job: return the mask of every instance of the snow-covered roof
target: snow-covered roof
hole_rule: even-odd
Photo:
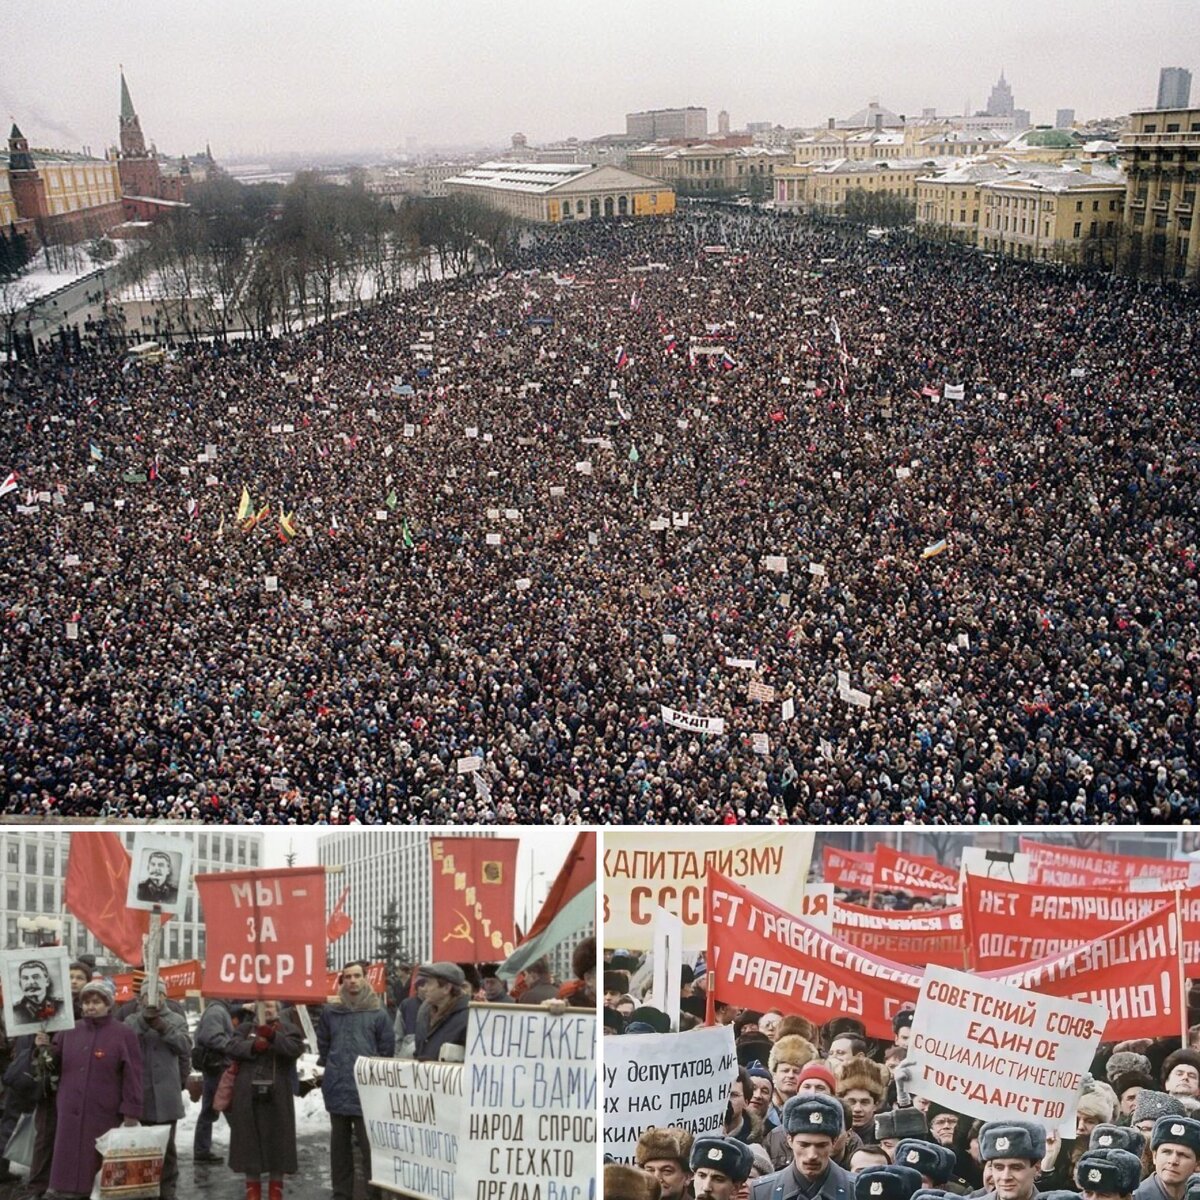
[[[515,162],[511,161],[489,161],[467,169],[447,180],[447,184],[489,188],[535,195],[544,193],[564,182],[596,169],[587,164]]]

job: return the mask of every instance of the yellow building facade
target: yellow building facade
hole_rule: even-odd
[[[834,214],[840,212],[848,195],[857,189],[874,194],[885,193],[915,202],[918,176],[929,173],[935,164],[930,160],[891,159],[872,162],[841,160],[831,163],[806,163],[777,168],[774,195],[776,207]]]
[[[626,165],[630,170],[671,185],[676,191],[693,194],[761,191],[764,197],[770,197],[776,170],[792,161],[792,154],[780,148],[760,146],[731,147],[701,144],[689,147],[649,145],[630,151],[626,157]]]

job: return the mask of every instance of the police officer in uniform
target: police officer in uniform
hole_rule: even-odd
[[[1037,1195],[1036,1182],[1041,1162],[1046,1152],[1046,1133],[1041,1127],[1030,1122],[1016,1121],[997,1121],[987,1123],[980,1129],[979,1138],[980,1157],[984,1163],[991,1163],[994,1191],[985,1194],[986,1200],[1032,1200]]]
[[[1184,1200],[1190,1176],[1196,1171],[1200,1155],[1200,1122],[1183,1116],[1165,1115],[1158,1118],[1152,1130],[1151,1143],[1154,1172],[1143,1181],[1133,1194],[1136,1200]]]
[[[831,1159],[834,1143],[844,1130],[844,1117],[842,1103],[833,1097],[815,1093],[791,1097],[783,1107],[781,1123],[787,1134],[793,1161],[781,1170],[752,1184],[749,1200],[832,1200],[854,1200],[854,1177]]]
[[[696,1139],[692,1148],[689,1163],[692,1174],[692,1184],[695,1200],[734,1200],[740,1185],[748,1179],[754,1161],[753,1154],[744,1143],[729,1137],[702,1136]]]
[[[1090,1149],[1081,1156],[1075,1167],[1074,1180],[1084,1200],[1127,1200],[1139,1186],[1141,1175],[1141,1160],[1126,1150],[1114,1149]]]

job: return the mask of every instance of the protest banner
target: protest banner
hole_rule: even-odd
[[[1037,992],[1103,1005],[1110,1016],[1102,1040],[1109,1041],[1178,1035],[1182,1022],[1186,1023],[1186,983],[1180,970],[1180,942],[1174,897],[1169,898],[1155,911],[1068,952],[1003,972],[981,973],[981,977],[995,979]]]
[[[673,709],[660,703],[661,717],[665,724],[678,728],[701,734],[723,734],[725,729],[725,723],[723,718],[715,717],[705,717]]]
[[[914,1077],[908,1088],[919,1096],[963,1114],[986,1121],[1022,1119],[1075,1136],[1075,1110],[1084,1073],[1088,1072],[1109,1016],[1103,1005],[1045,995],[932,964],[924,973],[912,1027],[909,1053],[914,1063]]]
[[[386,971],[385,964],[381,962],[372,962],[367,969],[366,977],[369,987],[376,993],[382,995],[386,989]],[[336,997],[339,991],[341,971],[334,970],[326,973],[326,993],[328,997]]]
[[[430,839],[432,882],[432,943],[440,956],[453,961],[495,961],[512,953],[514,946],[514,898],[518,839],[510,838],[447,837]]]
[[[797,914],[802,919],[829,934],[833,934],[835,901],[833,885],[825,883],[808,883]]]
[[[877,890],[902,891],[919,896],[932,896],[957,894],[959,887],[959,873],[929,857],[902,853],[887,845],[877,844],[874,850],[874,886]]]
[[[648,1004],[669,1016],[671,1030],[678,1031],[681,1005],[683,954],[683,927],[681,918],[660,907],[655,909],[652,927],[652,949],[650,957],[652,972],[652,983],[648,999]]]
[[[963,900],[974,969],[981,971],[1009,970],[1034,961],[1073,950],[1173,902],[1172,893],[1121,891],[1114,887],[1069,889],[1035,884],[1022,884],[970,875],[964,879]],[[1185,965],[1193,976],[1200,965],[1200,888],[1181,892]]]
[[[167,997],[173,999],[183,999],[190,993],[198,993],[201,989],[202,965],[197,959],[177,964],[160,966],[158,972],[159,984]],[[118,1002],[126,1002],[137,998],[134,988],[134,973],[123,973],[112,976]]]
[[[697,1136],[721,1136],[729,1087],[738,1072],[732,1026],[718,1026],[681,1033],[649,1034],[605,1039],[603,1072],[605,1077],[603,1148],[617,1162],[631,1163],[639,1135],[647,1128],[680,1127]]]
[[[371,1151],[371,1185],[420,1200],[455,1200],[455,1182],[464,1086],[464,1065],[411,1060],[358,1057],[355,1066],[355,1079]]]
[[[1188,884],[1192,879],[1193,869],[1200,865],[1180,860],[1111,854],[1049,844],[1022,836],[1019,843],[1021,852],[1030,856],[1032,872],[1030,882],[1061,887],[1105,887],[1139,880],[1156,879],[1166,884],[1175,883]]]
[[[896,1012],[916,1001],[921,975],[905,967],[866,954],[821,931],[713,870],[708,875],[708,967],[715,975],[715,987],[710,990],[710,1002],[718,1001],[765,1011],[775,1006],[823,1024],[837,1016],[852,1016],[861,1020],[869,1037],[890,1039],[893,1035],[891,1021]]]
[[[823,874],[824,880],[841,890],[870,891],[874,886],[874,856],[868,853],[838,850],[827,845],[822,847]]]
[[[298,1003],[323,1002],[327,997],[325,986],[326,929],[324,868],[295,868],[196,875],[195,880],[205,921],[206,955],[202,991],[206,997],[232,999],[244,998],[285,1000]]]
[[[699,950],[706,945],[704,894],[707,870],[714,867],[727,877],[738,879],[789,911],[800,911],[815,835],[804,831],[789,832],[786,848],[774,832],[688,830],[687,835],[641,829],[606,832],[604,854],[605,891],[604,895],[605,944],[643,950],[651,949],[653,913],[658,905],[677,915],[684,921],[684,949]]]
[[[968,950],[962,910],[958,908],[933,911],[895,912],[835,903],[833,910],[833,934],[846,944],[892,962],[915,966],[934,964],[958,968],[968,965]]]
[[[570,1009],[558,1016],[536,1009],[522,1011],[522,1005],[470,1005],[458,1137],[458,1195],[473,1200],[535,1200],[589,1200],[596,1195],[595,1159],[597,1091],[595,1011]]]

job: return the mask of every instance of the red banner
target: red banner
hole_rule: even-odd
[[[200,992],[201,986],[201,964],[196,959],[181,963],[159,967],[159,979],[166,996],[172,999],[183,999],[190,993]],[[116,999],[119,1003],[134,999],[135,995],[133,987],[134,973],[124,973],[112,976],[116,992]]]
[[[206,926],[206,956],[202,992],[207,997],[253,1000],[276,999],[294,1002],[323,1002],[327,996],[324,867],[207,874],[195,878]]]
[[[980,971],[1010,970],[1040,959],[1067,952],[1147,915],[1160,906],[1174,903],[1174,891],[1135,892],[1106,889],[1064,889],[1033,884],[1018,884],[968,875],[963,895],[974,968]],[[1200,962],[1200,888],[1182,891],[1184,958],[1190,975],[1195,976]]]
[[[386,975],[385,964],[381,962],[370,963],[367,973],[367,981],[372,990],[378,994],[382,994],[386,988]],[[340,970],[327,973],[326,981],[327,995],[332,996],[338,994]]]
[[[1020,850],[1031,857],[1031,882],[1063,888],[1079,888],[1114,887],[1140,879],[1157,879],[1169,884],[1177,882],[1185,884],[1189,881],[1191,864],[1185,860],[1118,855],[1054,845],[1023,837],[1020,841]]]
[[[777,1006],[822,1024],[838,1016],[853,1016],[862,1021],[869,1037],[892,1038],[892,1016],[906,1005],[915,1004],[921,976],[902,966],[868,955],[802,922],[720,874],[710,871],[707,878],[706,903],[709,936],[708,967],[716,974],[715,1000],[762,1011]]]
[[[1175,906],[1171,896],[1158,910],[1067,953],[1007,972],[992,972],[979,977],[1000,979],[1007,983],[1046,994],[1103,1004],[1110,1014],[1102,1040],[1108,1041],[1177,1035],[1186,1019],[1186,993],[1181,995],[1177,956],[1179,951]]]
[[[835,936],[847,944],[873,955],[901,964],[919,966],[932,963],[963,970],[967,962],[967,946],[962,908],[897,912],[835,903],[833,910],[833,929]]]
[[[959,872],[944,866],[935,859],[911,854],[903,854],[886,845],[877,844],[874,853],[874,876],[876,889],[887,891],[902,891],[921,896],[934,896],[958,893]]]
[[[432,879],[433,959],[461,962],[492,962],[506,958],[514,949],[514,907],[517,840],[468,837],[430,839]]]
[[[853,890],[870,891],[874,885],[874,858],[872,854],[838,850],[825,845],[822,852],[823,860],[823,881],[829,883],[840,889],[849,891]]]

